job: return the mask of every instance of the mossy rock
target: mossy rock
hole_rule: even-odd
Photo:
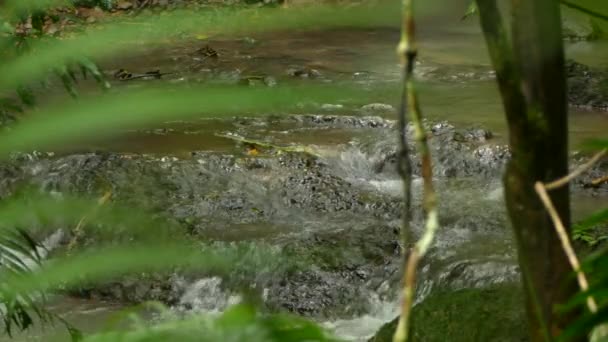
[[[520,287],[514,284],[499,285],[481,289],[467,289],[434,293],[413,309],[412,324],[412,341],[419,342],[441,342],[445,341],[456,342],[486,342],[527,341],[525,314],[523,306],[523,294]],[[397,322],[397,318],[381,327],[378,333],[368,342],[392,342],[392,338]]]

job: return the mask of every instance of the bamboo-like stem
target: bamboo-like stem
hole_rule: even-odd
[[[407,135],[408,129],[408,121],[407,116],[409,103],[408,98],[409,89],[408,85],[408,81],[412,76],[413,68],[408,61],[415,52],[411,50],[412,46],[413,37],[408,35],[413,35],[412,30],[408,30],[408,25],[413,22],[411,6],[411,1],[407,0],[403,0],[403,9],[404,13],[402,19],[401,39],[397,48],[397,53],[401,63],[403,82],[402,86],[401,103],[398,114],[399,140],[398,166],[398,171],[402,179],[404,198],[404,209],[402,215],[402,228],[401,232],[402,246],[402,253],[407,259],[408,247],[412,242],[412,237],[410,233],[411,207],[411,192],[412,172]],[[404,266],[408,263],[404,260]],[[403,278],[405,281],[405,272]]]
[[[556,231],[562,244],[562,247],[572,267],[576,274],[578,283],[583,292],[589,290],[589,284],[586,276],[581,269],[580,263],[572,246],[566,229],[561,220],[547,192],[548,187],[541,182],[535,182],[535,189],[553,222]],[[594,313],[599,309],[596,301],[592,296],[587,296],[587,305],[590,311]],[[571,177],[575,172],[561,179],[568,179],[561,186],[576,176]]]
[[[402,63],[404,82],[403,87],[402,102],[399,113],[400,140],[399,169],[404,185],[405,209],[404,209],[402,234],[405,240],[403,247],[405,251],[412,237],[409,231],[411,192],[411,166],[409,158],[407,138],[407,121],[406,112],[409,111],[414,129],[415,137],[422,161],[422,175],[424,183],[424,208],[426,213],[425,228],[423,235],[417,243],[410,248],[409,253],[403,253],[406,259],[403,280],[401,313],[396,330],[393,337],[393,342],[405,342],[409,339],[411,310],[414,302],[417,270],[419,262],[424,256],[431,244],[438,227],[436,196],[432,181],[432,168],[430,152],[427,140],[427,136],[422,123],[422,116],[418,101],[413,74],[417,53],[415,42],[415,24],[413,10],[413,0],[403,0],[403,17],[401,37],[397,50]]]
[[[583,173],[604,157],[608,153],[608,149],[604,149],[596,154],[587,162],[579,167],[575,170],[564,177],[550,183],[544,184],[544,187],[548,190],[553,190],[565,185],[578,176]]]

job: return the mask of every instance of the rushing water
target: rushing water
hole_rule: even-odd
[[[373,84],[393,84],[398,88],[399,68],[393,51],[398,35],[395,30],[381,29],[376,30],[338,30],[326,32],[266,35],[245,40],[218,39],[208,42],[222,55],[219,65],[211,66],[192,57],[192,51],[201,46],[201,42],[186,42],[169,48],[106,63],[108,69],[126,68],[138,72],[159,68],[163,71],[175,72],[174,80],[204,78],[214,67],[228,71],[238,69],[243,74],[261,74],[276,77],[279,83],[289,81],[286,71],[294,66],[318,69],[322,76],[319,80],[299,80],[303,82],[360,82],[372,88],[368,98],[355,99],[349,106],[319,112],[353,114],[362,105],[375,101],[397,105],[395,94],[375,93]],[[443,212],[447,219],[429,256],[433,263],[424,265],[419,295],[421,300],[435,286],[455,288],[472,287],[517,278],[511,235],[505,224],[500,183],[472,184],[461,180],[440,187]],[[431,80],[423,80],[421,87],[421,99],[426,116],[435,120],[447,120],[458,125],[485,127],[495,132],[498,142],[506,142],[506,129],[498,92],[493,80]],[[249,127],[249,133],[277,143],[293,143],[312,145],[326,156],[328,163],[340,168],[353,181],[398,198],[401,189],[399,180],[371,178],[370,156],[360,149],[348,147],[367,136],[365,130],[342,128],[318,130],[294,129],[281,125],[269,127]],[[235,142],[216,135],[235,128],[233,124],[223,120],[202,120],[189,122],[173,122],[144,131],[128,132],[109,142],[93,143],[85,149],[101,149],[131,153],[150,153],[186,156],[192,151],[231,152]],[[442,68],[444,75],[468,73],[489,68],[482,37],[473,24],[439,26],[422,31],[420,49],[422,68]],[[387,284],[382,291],[370,292],[371,303],[368,314],[349,319],[331,319],[323,323],[347,340],[363,340],[397,314],[397,301],[384,293],[390,290]],[[51,308],[84,331],[94,331],[104,326],[106,320],[121,308],[120,304],[81,300],[65,297],[58,300]],[[216,280],[202,279],[194,283],[183,299],[203,311],[218,311],[225,304],[237,301],[237,297],[220,291]],[[572,145],[576,147],[581,140],[608,132],[608,117],[605,113],[572,111],[570,130]],[[255,239],[284,234],[286,228],[280,224],[261,226],[242,224],[223,231],[221,237],[226,240]],[[566,50],[570,56],[584,62],[601,64],[608,48],[605,42],[593,43],[570,43]],[[21,335],[16,340],[49,341],[56,337],[67,337],[57,327]],[[582,196],[574,201],[575,214],[586,214],[598,204]]]

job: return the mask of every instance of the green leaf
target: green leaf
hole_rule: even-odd
[[[35,236],[46,236],[60,227],[75,228],[82,218],[86,217],[86,224],[83,228],[90,236],[94,236],[98,244],[103,244],[109,236],[111,241],[115,241],[117,237],[124,236],[135,242],[152,241],[162,241],[169,236],[177,243],[183,236],[175,233],[174,229],[165,221],[152,215],[144,210],[134,208],[124,205],[109,203],[100,207],[97,199],[90,199],[63,194],[60,199],[49,195],[32,192],[26,192],[20,196],[4,199],[0,205],[0,237],[15,228],[20,228]]]
[[[23,108],[13,99],[9,98],[0,98],[0,110],[4,110],[16,112],[21,113],[23,112]]]
[[[465,20],[470,17],[470,16],[475,15],[478,13],[478,9],[477,5],[476,0],[472,0],[469,5],[466,11],[463,16],[462,15],[461,21]]]
[[[42,34],[43,33],[44,19],[46,15],[45,12],[36,10],[32,13],[31,18],[32,24],[32,28],[38,32],[38,34]]]
[[[55,73],[60,79],[64,87],[68,93],[72,98],[76,98],[77,96],[77,91],[75,88],[75,81],[73,78],[73,74],[70,73],[67,66],[63,66],[55,69]]]
[[[29,107],[33,107],[36,103],[35,95],[34,94],[31,88],[27,86],[19,85],[21,86],[17,86],[16,90],[19,97],[23,104]]]
[[[574,231],[579,232],[587,230],[597,225],[608,222],[608,208],[594,213],[588,217],[581,221],[575,224],[573,228]]]
[[[599,12],[584,6],[582,6],[571,1],[563,0],[561,0],[561,4],[565,5],[565,6],[573,9],[588,15],[594,18],[600,19],[606,21],[608,21],[608,15]],[[604,4],[605,7],[605,1],[603,4]],[[603,2],[599,2],[597,3],[601,3]]]
[[[166,270],[175,267],[185,270],[204,270],[214,268],[226,269],[230,264],[229,255],[223,255],[212,249],[197,250],[187,246],[166,242],[162,244],[151,244],[100,248],[93,250],[80,252],[64,258],[57,258],[47,261],[43,267],[29,273],[17,275],[2,273],[4,286],[1,291],[5,295],[18,296],[47,291],[63,287],[70,287],[85,281],[99,281],[114,276],[143,271],[149,272]]]
[[[267,113],[279,110],[283,111],[295,109],[297,103],[311,101],[322,103],[339,100],[345,97],[361,96],[365,91],[355,88],[321,85],[313,86],[262,88],[256,88],[236,86],[228,87],[203,87],[144,89],[129,90],[125,89],[103,96],[83,97],[77,102],[60,103],[34,115],[30,115],[16,124],[10,132],[0,136],[0,159],[8,157],[11,152],[24,150],[56,147],[60,144],[85,138],[102,137],[114,134],[118,131],[153,123],[163,122],[172,119],[180,119],[227,114],[240,114],[253,111]]]
[[[597,150],[608,149],[608,140],[604,139],[590,139],[586,141],[582,145],[584,149],[590,150]]]
[[[608,307],[604,306],[599,309],[597,313],[590,314],[586,314],[577,320],[572,324],[566,328],[564,332],[559,336],[558,341],[568,341],[574,338],[578,337],[583,336],[592,330],[596,326],[606,322],[608,322]]]
[[[102,89],[106,90],[110,88],[110,84],[106,79],[104,74],[100,71],[96,63],[95,63],[88,58],[84,57],[77,58],[77,63],[80,67],[83,78],[85,79],[87,78],[87,74],[91,74],[93,77],[102,88]]]
[[[193,315],[183,318],[171,317],[152,326],[141,324],[136,324],[126,331],[107,331],[85,337],[85,341],[92,342],[129,341],[133,342],[168,341],[195,342],[235,341],[260,342],[313,342],[336,341],[323,332],[316,324],[297,317],[284,315],[264,315],[257,313],[253,307],[245,304],[240,304],[227,309],[218,319],[210,315]]]

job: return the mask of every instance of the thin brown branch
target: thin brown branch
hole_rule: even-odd
[[[590,182],[591,186],[596,187],[602,185],[600,184],[608,183],[608,175],[606,176],[605,176],[594,179]]]
[[[590,160],[573,171],[564,177],[552,182],[545,184],[544,187],[548,190],[553,190],[563,186],[569,183],[573,179],[577,177],[592,167],[596,163],[600,160],[608,153],[608,149],[604,149],[593,156]]]
[[[397,168],[403,183],[404,203],[404,207],[402,215],[401,244],[403,256],[407,258],[408,250],[408,246],[412,245],[412,238],[410,230],[411,210],[411,193],[412,171],[411,163],[409,153],[409,146],[407,134],[408,130],[408,122],[407,115],[409,103],[408,98],[408,81],[412,76],[412,68],[409,67],[409,56],[416,53],[411,51],[412,45],[410,42],[412,38],[409,28],[412,20],[411,5],[411,1],[403,0],[403,10],[401,34],[401,38],[397,49],[397,53],[401,63],[403,81],[401,99],[401,104],[398,113],[399,141],[398,163]],[[404,259],[404,266],[407,262]]]
[[[547,192],[547,189],[542,182],[535,182],[535,189],[553,222],[556,231],[562,244],[562,247],[573,269],[576,273],[578,282],[580,287],[583,292],[589,290],[589,284],[585,274],[581,269],[580,263],[572,246],[566,229],[561,220]],[[599,309],[596,301],[592,296],[587,296],[587,305],[590,311],[594,313]]]
[[[409,81],[413,75],[413,66],[415,50],[411,50],[413,46],[411,42],[413,37],[412,23],[413,19],[411,0],[403,0],[403,9],[401,39],[397,48],[397,53],[402,66],[403,81],[401,99],[401,105],[398,113],[399,137],[398,170],[403,182],[404,204],[401,233],[402,243],[402,252],[404,259],[404,266],[402,284],[401,313],[398,324],[393,337],[393,341],[402,342],[407,340],[409,332],[409,314],[412,303],[413,294],[412,279],[415,279],[415,273],[411,274],[416,267],[418,254],[415,249],[411,247],[411,253],[408,252],[412,237],[410,230],[411,208],[411,189],[412,173],[407,134],[408,128],[407,112],[410,105],[409,96]]]
[[[410,329],[410,312],[413,305],[415,292],[416,272],[417,266],[420,259],[420,255],[417,248],[413,247],[408,257],[403,277],[402,298],[402,303],[401,314],[393,338],[393,342],[402,342],[408,340]]]
[[[569,261],[571,266],[576,273],[579,286],[583,292],[589,290],[589,284],[586,275],[581,269],[580,263],[571,243],[566,229],[553,204],[546,190],[552,190],[566,185],[573,179],[577,177],[589,169],[607,154],[608,150],[604,149],[596,154],[586,163],[582,165],[564,177],[547,184],[540,182],[535,182],[535,189],[553,222],[556,231],[560,239],[564,251]],[[587,305],[590,311],[594,313],[599,309],[596,301],[592,296],[587,296]]]
[[[111,198],[112,192],[108,191],[99,199],[96,207],[90,213],[85,215],[81,218],[76,226],[72,231],[73,236],[68,244],[67,249],[68,252],[72,250],[75,246],[78,240],[82,234],[82,230],[87,221],[90,216],[95,215],[93,214]]]
[[[415,297],[415,288],[418,264],[425,254],[432,242],[438,226],[436,196],[432,181],[432,169],[430,153],[426,133],[422,124],[423,120],[417,96],[413,74],[417,52],[415,41],[415,25],[413,11],[413,0],[403,0],[403,19],[401,39],[397,50],[402,61],[404,79],[402,99],[402,105],[399,113],[400,139],[399,169],[404,183],[404,194],[406,202],[403,220],[403,236],[407,238],[404,244],[406,250],[410,235],[409,231],[411,187],[411,169],[408,152],[407,137],[407,123],[406,112],[409,111],[415,132],[415,139],[421,154],[422,166],[422,175],[424,183],[424,208],[426,213],[425,230],[419,241],[411,247],[409,253],[403,253],[406,258],[404,272],[402,294],[401,313],[396,330],[393,337],[393,342],[405,342],[409,339],[411,311]]]

